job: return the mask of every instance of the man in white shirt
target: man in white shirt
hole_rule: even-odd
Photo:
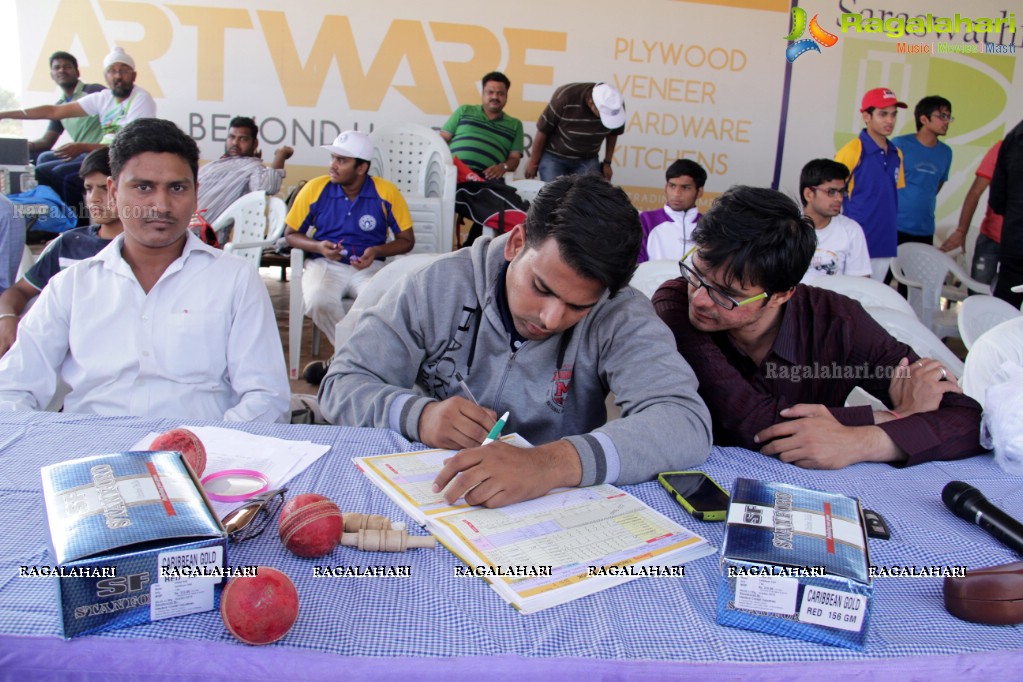
[[[198,176],[199,185],[198,206],[206,222],[213,224],[228,207],[247,193],[262,190],[268,195],[276,194],[280,189],[282,180],[286,176],[285,163],[295,152],[291,146],[282,146],[276,150],[270,168],[263,165],[258,137],[259,130],[254,118],[238,116],[230,121],[223,156],[201,167]],[[231,227],[227,227],[217,236],[222,244],[229,240]]]
[[[86,95],[77,100],[67,103],[0,112],[0,119],[8,118],[25,120],[46,119],[55,121],[86,116],[98,116],[103,136],[99,143],[76,142],[63,146],[54,152],[55,160],[37,165],[36,176],[39,182],[53,188],[66,204],[75,210],[82,202],[82,184],[79,177],[80,166],[86,154],[104,145],[109,145],[122,127],[135,119],[156,117],[156,103],[148,92],[135,85],[136,72],[134,60],[119,47],[115,47],[103,61],[105,79],[109,88]],[[79,216],[87,215],[79,209]]]
[[[817,247],[809,268],[801,280],[802,284],[811,284],[819,277],[831,275],[870,276],[872,272],[865,236],[861,227],[857,222],[841,214],[849,172],[845,165],[832,160],[823,158],[810,161],[802,169],[800,181],[800,197],[804,215],[812,219],[816,229]]]
[[[256,269],[244,260],[208,247],[188,231],[189,219],[195,210],[198,149],[194,141],[169,121],[143,119],[124,126],[111,147],[111,177],[108,183],[125,231],[93,258],[81,261],[53,277],[19,327],[18,339],[0,362],[0,409],[39,409],[48,404],[59,381],[71,388],[64,400],[64,411],[112,415],[130,415],[234,421],[283,421],[289,407],[290,393],[279,334],[267,291]]]
[[[708,173],[697,163],[688,159],[678,159],[666,169],[665,206],[660,209],[640,213],[643,238],[637,263],[660,259],[681,260],[693,244],[692,235],[700,215],[696,203],[702,195]]]

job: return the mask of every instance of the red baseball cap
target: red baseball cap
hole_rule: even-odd
[[[877,88],[869,91],[863,96],[860,111],[864,112],[869,108],[883,108],[893,106],[900,108],[907,108],[907,104],[898,100],[895,94],[889,88]]]

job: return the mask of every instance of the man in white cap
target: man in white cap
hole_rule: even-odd
[[[341,300],[346,296],[355,297],[384,263],[384,258],[409,252],[415,243],[411,217],[406,203],[399,190],[387,180],[368,175],[375,147],[369,136],[361,132],[352,130],[341,133],[332,144],[322,146],[331,153],[329,174],[312,179],[299,192],[286,219],[287,227],[285,236],[290,246],[307,251],[308,257],[302,275],[303,301],[305,312],[329,339],[333,339],[335,326],[346,314]],[[302,372],[307,381],[318,385],[329,362],[311,362]],[[393,241],[387,242],[388,232],[393,235]]]
[[[65,146],[55,152],[57,160],[37,167],[36,175],[39,182],[53,188],[70,207],[75,208],[81,203],[83,187],[79,174],[81,164],[87,154],[103,145],[109,145],[122,127],[133,120],[156,117],[156,106],[151,94],[134,85],[136,74],[134,60],[120,47],[115,47],[103,61],[105,79],[109,89],[89,94],[73,102],[0,112],[0,118],[28,120],[41,119],[60,120],[85,116],[98,116],[102,129],[102,136],[99,143],[82,143]],[[86,217],[88,213],[78,213]]]
[[[585,174],[600,170],[606,180],[612,177],[612,158],[618,135],[623,134],[626,117],[624,103],[620,93],[614,86],[606,83],[574,83],[559,87],[537,121],[537,129],[525,175],[526,179],[538,176],[545,181],[550,181],[562,175]],[[605,146],[604,160],[598,160],[602,141]]]

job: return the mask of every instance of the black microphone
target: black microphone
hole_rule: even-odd
[[[1023,524],[992,504],[978,489],[962,481],[951,481],[942,490],[942,500],[951,511],[961,518],[977,525],[1017,553],[1023,555]]]

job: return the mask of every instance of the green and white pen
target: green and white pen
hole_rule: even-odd
[[[481,447],[493,442],[499,438],[509,416],[509,412],[505,412],[498,420],[488,434],[485,440],[482,442]]]

